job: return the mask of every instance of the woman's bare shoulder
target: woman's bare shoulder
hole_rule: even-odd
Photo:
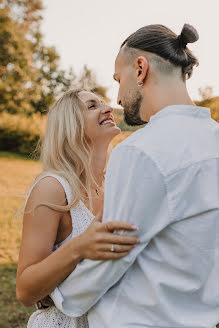
[[[51,176],[46,176],[39,180],[34,187],[31,192],[28,201],[28,203],[36,203],[34,204],[41,202],[50,202],[57,205],[66,205],[66,197],[64,189],[61,183],[55,178]]]

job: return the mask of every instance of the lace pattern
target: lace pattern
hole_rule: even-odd
[[[87,317],[87,315],[83,315],[82,317],[75,318],[69,317],[64,314],[58,310],[55,306],[53,306],[47,309],[39,310],[38,310],[32,314],[28,322],[27,327],[28,328],[82,328],[87,328],[89,327]]]

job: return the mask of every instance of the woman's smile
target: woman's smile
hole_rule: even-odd
[[[103,119],[100,123],[101,127],[103,125],[115,125],[115,123],[112,117],[110,116],[111,117],[107,117]]]

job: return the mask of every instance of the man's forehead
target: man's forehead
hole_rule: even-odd
[[[120,71],[124,64],[124,58],[123,51],[121,48],[116,58],[115,63],[115,70],[114,77],[115,79],[116,75],[118,75]]]

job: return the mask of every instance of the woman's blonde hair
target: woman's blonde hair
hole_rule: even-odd
[[[92,198],[91,193],[93,188],[97,186],[91,170],[91,142],[85,134],[83,112],[86,108],[79,96],[79,94],[83,89],[74,89],[64,93],[58,101],[53,105],[48,114],[48,116],[45,134],[41,142],[41,154],[40,158],[43,166],[43,172],[36,178],[35,183],[37,182],[49,173],[56,174],[66,179],[70,186],[72,194],[72,202],[66,206],[62,206],[49,203],[43,203],[38,205],[45,205],[56,210],[67,211],[78,204],[80,200],[89,204],[89,207],[92,211]]]

